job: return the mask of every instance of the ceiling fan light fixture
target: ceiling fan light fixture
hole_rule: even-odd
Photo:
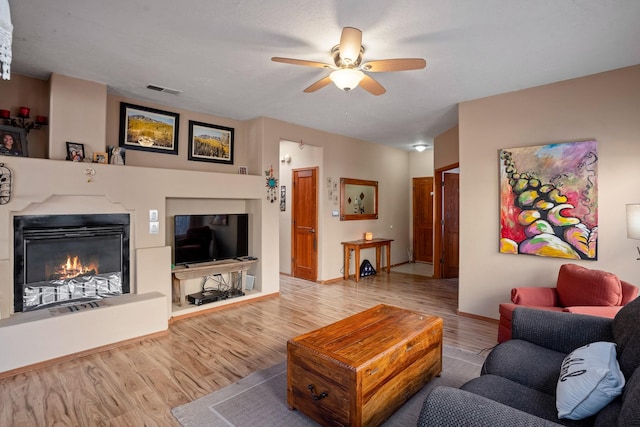
[[[347,91],[351,90],[358,86],[360,82],[364,77],[364,73],[359,70],[347,68],[343,68],[332,72],[329,77],[336,85],[336,86],[342,90]]]

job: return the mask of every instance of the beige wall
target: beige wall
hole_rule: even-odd
[[[10,110],[13,117],[16,117],[19,107],[23,106],[31,108],[31,120],[34,120],[37,115],[50,117],[49,108],[49,81],[32,78],[12,73],[11,80],[4,80],[0,79],[0,109]],[[38,130],[33,130],[27,135],[28,145],[28,153],[30,157],[44,158],[48,158],[49,127],[45,126]]]
[[[434,169],[440,169],[454,164],[459,162],[459,126],[455,126],[442,134],[434,138]]]
[[[409,152],[300,126],[268,118],[262,118],[263,142],[263,150],[272,154],[274,169],[279,162],[280,144],[282,140],[301,141],[309,145],[322,148],[322,158],[319,180],[318,280],[325,281],[340,278],[343,274],[343,259],[341,242],[363,238],[364,232],[371,231],[375,237],[383,237],[393,239],[391,255],[392,265],[408,260],[407,249],[410,245],[407,212],[409,200],[407,191]],[[332,210],[336,208],[333,202],[328,201],[327,178],[340,180],[341,177],[379,181],[379,219],[372,220],[340,221],[340,217],[332,217]],[[367,249],[362,251],[362,258],[375,259],[375,249]],[[287,185],[290,189],[290,183],[280,181],[279,185]],[[279,241],[281,245],[291,243]],[[351,271],[355,269],[352,260]]]
[[[280,272],[287,274],[291,274],[291,258],[292,248],[291,223],[292,191],[293,187],[292,182],[292,170],[299,169],[317,167],[321,174],[321,169],[323,154],[323,149],[309,144],[301,144],[294,142],[284,140],[281,141],[279,150],[281,159],[287,153],[291,159],[290,163],[283,162],[279,162],[279,180],[278,192],[281,186],[286,186],[286,196],[285,200],[286,210],[280,212],[279,217],[279,244]],[[326,198],[326,193],[318,192],[318,207]],[[323,184],[318,176],[319,188],[323,188]]]
[[[49,159],[63,160],[67,157],[66,142],[84,143],[85,158],[91,159],[93,151],[103,151],[102,146],[105,139],[106,96],[107,90],[104,84],[81,80],[54,73],[51,77],[50,110],[52,115],[49,127]]]
[[[560,265],[568,261],[562,259],[498,253],[499,218],[498,149],[593,139],[599,142],[598,182],[599,232],[597,261],[577,261],[582,266],[615,272],[623,279],[640,286],[639,266],[636,249],[637,242],[626,238],[625,219],[625,204],[640,202],[640,88],[640,65],[605,73],[462,103],[459,108],[460,167],[460,250],[459,309],[463,312],[498,318],[498,303],[509,301],[510,288],[520,286],[552,286],[555,282]]]

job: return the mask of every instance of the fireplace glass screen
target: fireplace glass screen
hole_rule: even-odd
[[[15,271],[14,308],[16,312],[99,299],[129,292],[128,268],[129,258],[129,216],[121,214],[101,214],[97,215],[70,215],[24,216],[14,218],[15,254]]]

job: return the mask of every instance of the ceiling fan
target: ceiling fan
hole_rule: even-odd
[[[362,64],[362,58],[365,50],[362,44],[362,32],[358,29],[351,27],[345,27],[342,31],[340,43],[331,49],[334,65],[326,63],[304,60],[279,57],[271,57],[272,61],[290,64],[320,68],[332,69],[331,74],[314,83],[305,89],[305,93],[314,92],[333,82],[341,89],[345,91],[350,91],[359,85],[368,92],[376,96],[384,94],[387,90],[379,83],[364,72],[386,72],[422,69],[426,67],[426,60],[419,58],[410,58],[375,60]]]

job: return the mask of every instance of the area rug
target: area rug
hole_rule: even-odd
[[[319,425],[296,410],[288,410],[286,391],[286,361],[264,370],[255,372],[237,382],[194,401],[172,409],[172,414],[183,427],[217,426],[232,427],[259,426],[277,427],[286,426],[315,426]],[[441,375],[430,382],[392,415],[382,426],[415,426],[425,397],[433,387],[441,385],[458,387],[468,380],[478,376],[485,357],[468,351],[445,345],[443,349],[443,371]]]

